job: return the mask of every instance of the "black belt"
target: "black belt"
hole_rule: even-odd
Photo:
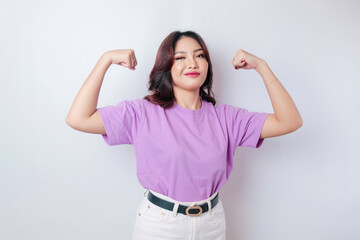
[[[177,213],[181,213],[185,215],[192,216],[198,216],[205,212],[209,211],[208,204],[209,203],[205,203],[201,205],[188,206],[182,205],[180,204],[178,208]],[[175,204],[172,202],[167,201],[156,196],[149,191],[147,197],[149,201],[158,206],[162,208],[166,209],[172,212]],[[211,206],[212,208],[216,206],[218,202],[218,195],[220,194],[216,194],[216,196],[209,202],[211,202]]]

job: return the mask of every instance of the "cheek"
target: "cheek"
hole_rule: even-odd
[[[177,65],[173,65],[171,69],[172,74],[175,75],[181,75],[182,73],[183,67],[179,64],[175,64]]]
[[[208,63],[209,62],[205,61],[202,63],[202,67],[205,71],[206,69],[206,73],[208,69]]]

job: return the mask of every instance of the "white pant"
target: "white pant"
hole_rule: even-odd
[[[181,240],[225,240],[226,224],[224,211],[220,197],[216,206],[208,211],[198,216],[191,217],[177,212],[178,204],[189,206],[196,203],[198,205],[206,203],[210,204],[210,200],[216,196],[216,193],[207,199],[196,202],[179,202],[159,193],[150,190],[154,195],[161,198],[175,203],[173,212],[157,206],[149,201],[145,195],[144,198],[136,212],[137,214],[133,232],[132,240],[159,240],[163,239],[170,240],[176,239]],[[149,190],[146,191],[146,196]]]

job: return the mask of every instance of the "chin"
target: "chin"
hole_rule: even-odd
[[[205,79],[204,80],[194,79],[182,79],[180,82],[180,84],[175,83],[176,87],[179,88],[193,91],[197,89],[201,89],[199,88],[204,85]]]

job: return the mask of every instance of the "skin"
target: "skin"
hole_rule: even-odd
[[[200,88],[206,80],[208,68],[208,63],[204,55],[204,53],[200,45],[197,41],[192,38],[188,37],[181,37],[177,42],[175,46],[174,62],[171,71],[173,82],[173,89],[175,97],[177,104],[183,107],[188,109],[197,110],[201,108],[201,99],[199,93]],[[194,71],[201,73],[198,77],[194,78],[185,75],[185,74]]]
[[[247,70],[254,69],[257,71],[262,78],[267,90],[273,107],[274,113],[270,113],[265,122],[261,133],[260,138],[269,138],[287,134],[296,130],[302,126],[303,122],[301,117],[294,102],[289,94],[271,70],[267,63],[262,59],[251,54],[242,49],[238,49],[232,61],[232,64],[236,70],[243,69]]]
[[[137,64],[137,60],[133,49],[121,49],[117,50],[111,50],[105,53],[101,56],[86,80],[83,84],[76,96],[65,121],[69,126],[76,130],[89,133],[106,134],[101,116],[100,115],[97,110],[98,99],[100,90],[103,82],[104,77],[108,69],[112,64],[117,65],[134,70]]]
[[[100,89],[107,69],[113,64],[119,65],[134,70],[137,64],[134,49],[121,49],[108,51],[102,55],[79,91],[66,118],[66,123],[73,128],[80,131],[91,133],[106,134],[101,117],[97,111],[97,105]],[[248,70],[253,69],[258,72],[263,80],[273,107],[274,113],[270,113],[265,122],[261,133],[260,138],[269,138],[287,134],[296,130],[302,126],[302,119],[292,98],[271,70],[266,61],[249,53],[242,49],[238,49],[232,61],[233,67],[237,70],[241,69]],[[183,51],[183,53],[174,55],[175,60],[171,70],[173,81],[174,92],[177,104],[187,109],[197,110],[201,108],[201,100],[199,94],[199,90],[206,78],[208,66],[206,59],[201,56],[201,51],[193,52],[201,47],[194,39],[187,37],[183,37],[177,43],[175,47],[175,53],[179,51]],[[196,78],[189,78],[183,74],[196,70],[201,75]]]

